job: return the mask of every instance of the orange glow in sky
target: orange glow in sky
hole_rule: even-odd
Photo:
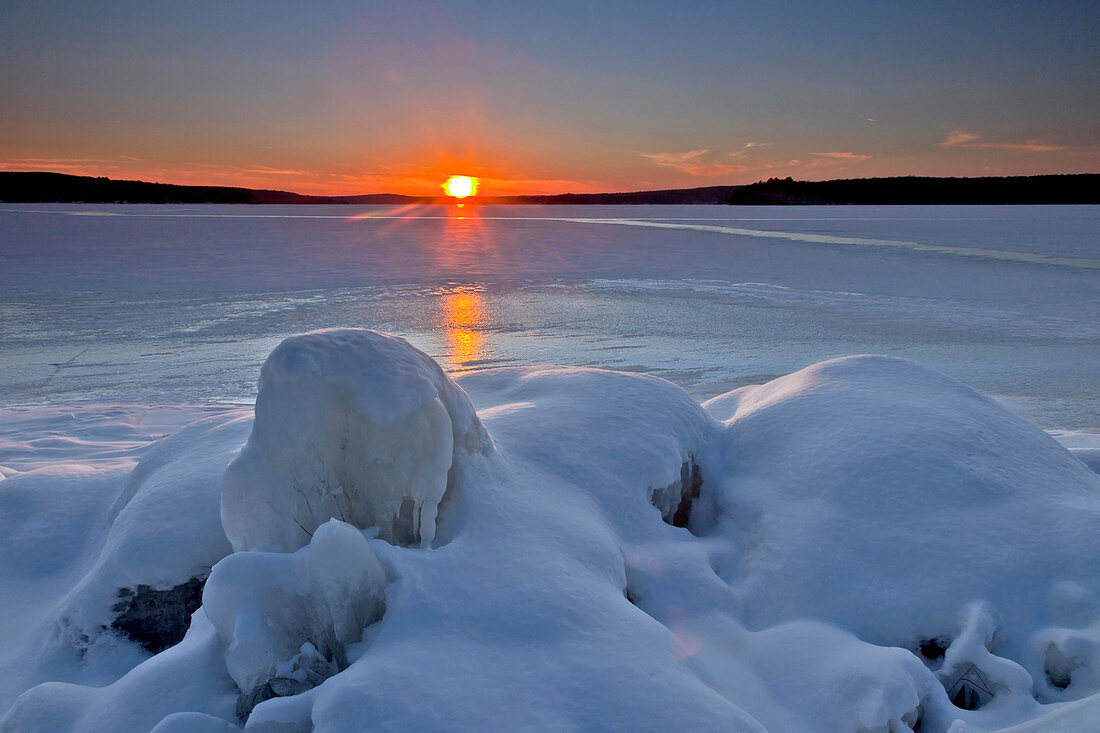
[[[712,3],[714,12],[678,13],[673,3],[564,3],[495,3],[493,12],[469,12],[461,2],[412,2],[329,2],[321,14],[309,3],[267,3],[258,15],[251,3],[219,3],[216,23],[201,3],[144,3],[142,13],[63,12],[64,3],[0,3],[0,68],[34,71],[0,75],[0,171],[40,171],[186,185],[231,186],[325,196],[393,194],[457,201],[460,194],[439,189],[456,171],[473,180],[472,197],[641,191],[749,184],[773,178],[821,180],[890,176],[983,176],[1093,173],[1100,169],[1099,105],[1095,79],[1095,3],[955,3],[947,33],[942,17],[910,3],[876,3],[876,13],[819,11],[808,23],[791,23],[782,3]]]
[[[455,198],[464,198],[472,195],[477,192],[478,184],[478,178],[467,176],[451,176],[443,185],[443,189],[448,196]]]

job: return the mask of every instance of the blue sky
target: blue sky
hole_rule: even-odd
[[[1100,2],[825,2],[821,3],[653,2],[226,2],[60,3],[7,1],[0,10],[0,167],[13,170],[43,169],[182,182],[262,186],[310,192],[435,192],[440,177],[454,172],[482,176],[484,192],[610,190],[744,183],[775,175],[810,179],[904,174],[969,175],[1100,171]]]

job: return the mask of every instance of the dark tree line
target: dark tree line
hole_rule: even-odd
[[[902,177],[835,180],[815,182],[774,178],[738,188],[728,199],[728,204],[743,205],[857,204],[879,205],[902,204],[1100,204],[1100,174],[959,178]]]
[[[138,203],[253,203],[254,192],[241,188],[179,185],[118,180],[52,173],[27,172],[29,173],[3,172],[0,176],[0,201],[26,203],[35,202]]]

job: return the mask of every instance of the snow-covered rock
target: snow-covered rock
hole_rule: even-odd
[[[449,470],[464,455],[488,450],[490,441],[465,393],[450,380],[433,360],[400,338],[364,329],[342,329],[312,332],[287,339],[274,350],[261,369],[254,428],[239,457],[226,469],[221,519],[235,550],[260,548],[290,551],[307,544],[313,531],[332,517],[362,528],[378,526],[380,538],[399,544],[430,544],[434,536],[437,510],[447,488]]]
[[[236,410],[200,419],[156,444],[131,471],[106,516],[110,526],[96,561],[58,607],[53,635],[69,652],[84,654],[97,643],[114,644],[114,640],[101,637],[127,635],[155,652],[180,640],[187,628],[188,618],[198,605],[201,586],[213,565],[232,550],[221,527],[218,506],[222,469],[247,434],[250,422],[246,410]]]
[[[727,421],[727,454],[721,473],[721,533],[734,542],[720,573],[736,592],[747,623],[756,627],[805,618],[823,619],[876,644],[916,650],[934,639],[944,647],[930,659],[951,698],[969,706],[1013,699],[1025,708],[1035,690],[1050,690],[1047,678],[1068,666],[1046,662],[1032,637],[1064,618],[1066,588],[1077,589],[1072,623],[1088,625],[1100,619],[1096,593],[1100,586],[1100,478],[1042,431],[1008,412],[994,401],[945,376],[898,359],[865,355],[825,362],[758,387],[746,387],[705,403],[709,412]],[[1080,679],[1092,679],[1083,653],[1076,673]],[[1098,687],[1082,684],[1092,694]]]
[[[225,645],[226,668],[246,698],[266,684],[274,689],[262,691],[261,699],[308,690],[347,665],[346,646],[359,641],[364,628],[381,617],[385,609],[386,575],[363,534],[350,525],[331,519],[315,531],[311,544],[294,553],[246,552],[228,556],[215,566],[203,592],[203,608]],[[244,707],[250,711],[257,700],[251,699]]]
[[[876,643],[903,646],[942,635],[953,638],[960,633],[960,614],[970,601],[988,601],[998,622],[998,646],[1018,659],[1028,635],[1051,616],[1052,594],[1071,581],[1096,591],[1100,568],[1100,478],[1042,431],[954,379],[899,359],[864,355],[824,362],[758,387],[746,387],[705,403],[708,411],[727,420],[727,457],[721,470],[724,534],[737,542],[739,557],[722,572],[743,599],[747,621],[759,625],[813,616],[834,623]],[[1094,596],[1087,604],[1090,615],[1100,611]]]
[[[0,709],[8,709],[19,695],[39,682],[54,680],[98,686],[109,685],[150,654],[111,626],[119,619],[120,593],[133,602],[144,586],[159,594],[187,582],[195,574],[204,575],[230,548],[221,528],[217,505],[224,466],[247,436],[251,408],[231,407],[83,405],[0,410],[0,462],[16,470],[0,483],[0,668]],[[190,620],[184,614],[174,633],[176,642]],[[136,600],[130,610],[151,610],[150,605]]]
[[[234,719],[237,696],[236,686],[226,672],[223,656],[224,646],[201,610],[195,613],[184,640],[175,646],[147,660],[110,685],[99,687],[53,682],[44,683],[25,692],[0,722],[0,731],[7,733],[49,732],[114,733],[121,731],[150,731],[167,717],[180,712],[197,713],[227,721]]]

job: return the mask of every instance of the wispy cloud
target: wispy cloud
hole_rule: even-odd
[[[819,153],[811,153],[814,155],[823,158],[846,162],[860,162],[872,158],[871,154],[863,154],[851,152],[823,152]]]
[[[980,134],[968,133],[957,130],[949,133],[945,140],[938,144],[942,147],[966,147],[970,146],[981,138]]]
[[[64,171],[68,172],[81,171],[93,168],[98,169],[113,169],[118,167],[117,161],[110,159],[60,158],[43,158],[26,157],[22,158],[11,158],[0,162],[0,170],[11,171]]]
[[[871,159],[873,155],[849,151],[831,151],[811,153],[810,159],[762,160],[750,153],[751,149],[771,145],[766,142],[752,141],[743,144],[739,149],[724,153],[702,149],[675,152],[641,153],[643,157],[655,164],[697,177],[705,177],[749,173],[763,174],[770,171],[794,168],[828,168],[855,164]]]
[[[965,132],[960,130],[955,130],[948,134],[944,141],[939,143],[939,147],[950,148],[981,149],[995,149],[1016,150],[1032,152],[1047,152],[1065,150],[1065,146],[1061,146],[1045,144],[1035,140],[1028,140],[1022,143],[992,142],[984,141],[979,134]]]
[[[285,169],[275,168],[263,166],[239,169],[243,173],[248,173],[268,175],[293,176],[315,176],[326,175],[322,172],[313,170]]]
[[[738,153],[728,153],[724,155],[713,155],[706,149],[680,152],[641,153],[641,155],[657,165],[669,168],[698,177],[708,177],[733,174],[751,170],[748,166],[724,161],[732,157],[737,157]]]
[[[830,167],[858,163],[871,159],[873,155],[852,152],[848,151],[835,151],[833,152],[821,152],[811,153],[815,157],[805,164],[806,167],[815,168]]]

